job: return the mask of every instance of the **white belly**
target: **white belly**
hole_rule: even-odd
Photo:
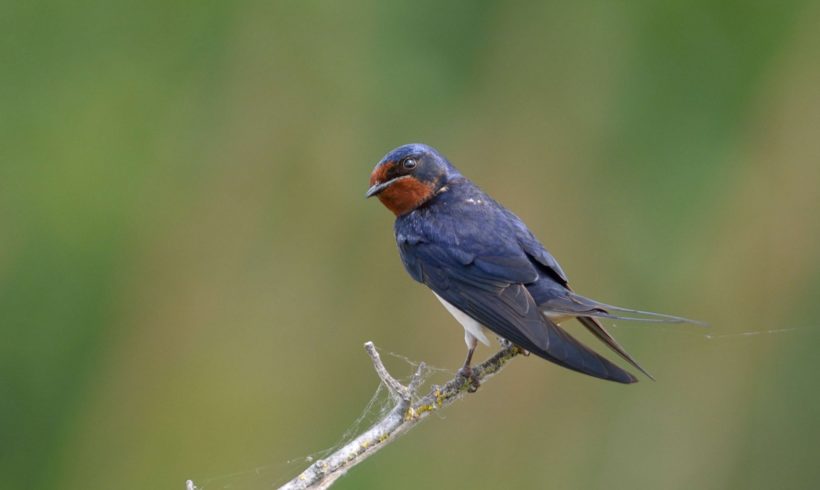
[[[479,323],[435,293],[434,293],[436,297],[448,311],[463,327],[465,331],[465,340],[469,347],[471,343],[470,338],[471,337],[476,339],[489,347],[490,343],[484,332],[484,327]]]

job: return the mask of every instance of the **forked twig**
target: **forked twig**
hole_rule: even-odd
[[[367,342],[364,347],[371,358],[377,374],[395,400],[395,405],[385,416],[365,431],[326,458],[318,460],[291,481],[280,487],[280,490],[326,489],[350,469],[390,443],[416,425],[432,413],[451,404],[467,392],[471,385],[470,381],[461,376],[457,375],[442,387],[433,385],[428,393],[413,403],[413,399],[421,383],[424,364],[420,364],[406,387],[389,374],[372,342]],[[474,377],[481,383],[500,371],[509,360],[522,352],[517,346],[505,346],[481,364],[473,367]]]

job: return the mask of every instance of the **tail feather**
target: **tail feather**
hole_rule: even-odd
[[[599,305],[605,309],[619,312],[643,315],[650,318],[631,317],[615,315],[605,312],[608,316],[605,318],[635,321],[662,323],[686,323],[703,327],[709,327],[708,323],[683,317],[653,312],[632,309],[596,302]]]
[[[580,317],[581,316],[604,318],[616,320],[624,320],[640,322],[663,323],[686,323],[706,327],[706,323],[699,321],[677,316],[633,309],[606,304],[581,296],[570,291],[567,296],[554,296],[539,304],[543,312],[550,314],[561,314]],[[609,311],[630,314],[630,315],[613,314]]]
[[[625,350],[615,339],[612,335],[608,333],[601,323],[597,319],[590,317],[577,317],[578,321],[584,325],[589,331],[630,364],[649,378],[654,381],[656,379],[646,370],[629,354]]]

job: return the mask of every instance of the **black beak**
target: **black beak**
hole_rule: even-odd
[[[368,189],[365,195],[366,198],[369,198],[379,194],[391,185],[397,181],[404,178],[409,177],[406,175],[383,182],[375,184]]]

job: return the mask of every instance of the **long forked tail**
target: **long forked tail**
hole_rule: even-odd
[[[643,322],[668,323],[688,323],[700,326],[708,326],[705,323],[698,321],[676,316],[625,308],[599,302],[576,294],[568,289],[565,294],[554,296],[539,304],[539,308],[546,315],[553,318],[568,317],[574,317],[582,324],[595,336],[626,361],[654,381],[653,376],[638,364],[636,360],[630,355],[625,350],[603,326],[596,318],[602,318]],[[622,313],[615,314],[611,312]]]

